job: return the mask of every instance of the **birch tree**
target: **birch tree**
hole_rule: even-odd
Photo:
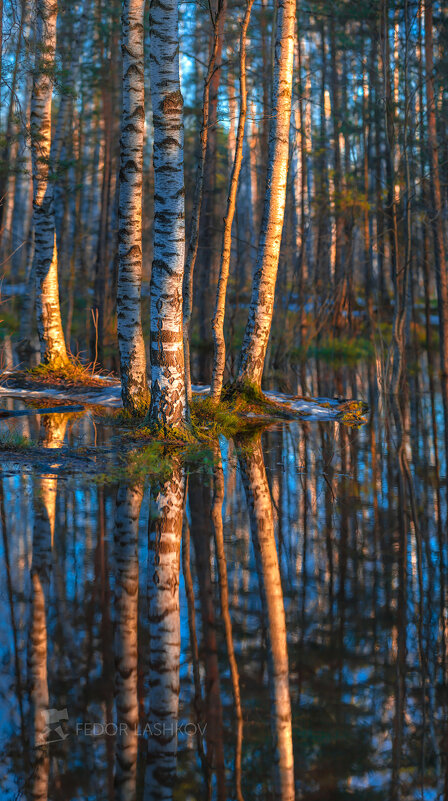
[[[51,128],[51,109],[54,74],[56,42],[57,4],[56,0],[37,0],[36,11],[36,58],[31,102],[30,121],[33,187],[34,259],[36,286],[36,314],[42,361],[56,367],[66,364],[68,360],[61,320],[59,299],[58,268],[54,214],[54,189],[50,174]]]
[[[154,132],[154,254],[150,290],[151,319],[150,324],[151,393],[150,422],[156,428],[182,427],[186,419],[187,409],[184,363],[182,321],[182,289],[184,270],[185,232],[183,148],[183,100],[180,88],[179,69],[178,0],[168,0],[162,4],[157,0],[152,0],[150,7],[150,71]]]
[[[277,18],[274,53],[272,108],[269,135],[269,149],[265,196],[257,258],[253,278],[253,286],[248,318],[241,350],[237,381],[240,385],[248,383],[261,387],[264,362],[271,326],[277,273],[284,217],[289,153],[289,132],[291,108],[295,26],[296,0],[277,0]]]
[[[144,29],[143,24],[144,0],[124,0],[122,15],[122,35],[121,46],[123,63],[122,122],[120,148],[119,225],[118,238],[118,251],[119,257],[117,303],[117,321],[123,406],[131,412],[137,412],[145,408],[149,399],[146,372],[146,360],[141,321],[142,237],[142,183],[144,124],[145,119],[144,102]]]
[[[242,26],[240,38],[240,106],[237,135],[227,203],[227,208],[224,223],[223,237],[215,309],[212,322],[212,327],[214,346],[214,354],[211,390],[211,395],[214,401],[219,401],[221,393],[225,366],[225,347],[224,328],[225,306],[230,264],[232,237],[232,228],[236,207],[236,201],[243,156],[243,147],[247,108],[246,69],[246,36],[249,23],[253,0],[248,0]]]
[[[148,595],[150,640],[151,644],[149,675],[149,715],[148,722],[150,729],[144,795],[145,801],[154,801],[158,799],[172,799],[177,760],[177,730],[179,695],[180,639],[179,575],[180,565],[180,550],[184,502],[184,472],[180,465],[176,463],[172,476],[161,488],[154,499],[154,514],[150,515],[148,535]],[[164,730],[158,733],[160,724]]]

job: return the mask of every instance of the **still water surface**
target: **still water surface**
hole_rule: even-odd
[[[370,367],[339,375],[339,392],[370,401],[370,422],[357,430],[332,421],[279,424],[248,443],[221,440],[210,465],[187,472],[177,463],[168,481],[149,487],[147,482],[104,484],[84,470],[62,470],[50,459],[39,468],[4,460],[1,465],[0,496],[1,537],[0,792],[4,799],[126,799],[145,798],[201,799],[438,799],[447,787],[447,588],[446,475],[440,395],[419,375],[399,404],[384,405]],[[112,442],[113,427],[95,425],[87,415],[39,415],[20,422],[48,448]],[[329,394],[335,378],[329,376],[314,388],[316,394]]]

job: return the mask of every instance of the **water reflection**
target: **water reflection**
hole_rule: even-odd
[[[32,775],[30,779],[30,797],[40,801],[45,801],[48,797],[48,782],[50,761],[48,744],[52,712],[50,708],[47,669],[47,622],[50,606],[50,587],[53,565],[53,548],[55,525],[56,497],[58,480],[56,475],[49,473],[33,479],[33,496],[34,518],[32,544],[30,618],[28,661],[29,691],[31,717]],[[44,448],[53,449],[61,447],[64,440],[68,419],[67,414],[41,415],[40,432],[40,440]]]
[[[261,445],[261,436],[256,442],[239,443],[238,459],[249,510],[250,524],[257,568],[263,616],[263,622],[266,633],[268,656],[268,679],[271,708],[270,712],[273,742],[275,747],[273,760],[274,768],[274,797],[280,801],[293,801],[295,796],[294,783],[294,766],[292,736],[292,726],[286,627],[283,593],[275,538],[272,505]]]
[[[136,484],[131,486],[119,486],[117,494],[114,540],[115,575],[115,592],[114,596],[115,620],[114,648],[115,652],[115,688],[116,714],[118,726],[116,742],[115,782],[115,798],[119,801],[135,801],[137,785],[138,730],[139,722],[138,686],[138,595],[139,575],[138,552],[138,524],[143,495],[143,484]]]
[[[34,475],[22,464],[2,463],[0,498],[2,592],[0,684],[0,784],[4,798],[76,799],[275,799],[380,798],[408,800],[445,798],[448,781],[446,738],[447,702],[447,611],[446,467],[441,400],[421,376],[401,402],[385,404],[374,389],[375,373],[366,369],[362,380],[369,389],[372,423],[356,431],[332,422],[283,424],[248,442],[220,441],[211,467],[184,474],[180,462],[166,481],[150,487],[147,482],[106,486],[82,474],[72,477],[58,470],[56,448],[84,426],[69,417],[44,415],[28,422],[49,453]],[[340,375],[342,395],[353,381],[353,393],[360,395],[359,376]],[[109,434],[98,428],[98,439],[107,443]]]
[[[150,654],[149,675],[149,731],[147,765],[145,779],[145,799],[171,799],[176,776],[177,758],[177,731],[179,712],[179,679],[181,640],[180,633],[179,575],[185,483],[184,472],[180,464],[175,464],[172,477],[161,486],[154,498],[148,528],[148,591]]]

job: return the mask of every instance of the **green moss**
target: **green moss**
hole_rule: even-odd
[[[190,409],[192,428],[198,440],[207,441],[216,439],[220,434],[228,438],[232,438],[240,428],[242,421],[231,408],[230,404],[222,402],[217,405],[213,402],[211,398],[206,397],[194,399]]]
[[[186,444],[191,444],[196,442],[196,438],[193,432],[187,426],[183,427],[158,427],[148,424],[146,417],[145,422],[138,427],[128,432],[127,436],[135,440],[149,440],[182,447]]]
[[[181,443],[175,440],[171,441],[153,439],[147,444],[128,450],[120,455],[120,459],[118,464],[108,469],[107,473],[98,474],[92,479],[99,484],[115,484],[123,481],[129,484],[148,480],[152,485],[160,486],[170,479],[176,465],[181,462],[187,474],[193,472],[211,473],[213,469],[215,458],[213,449],[203,442]]]
[[[127,408],[124,412],[128,415],[130,419],[134,419],[145,418],[149,412],[150,404],[151,397],[149,391],[141,391],[138,396],[134,396],[132,399],[132,408]]]
[[[154,441],[144,447],[132,451],[127,455],[126,464],[126,476],[133,479],[149,477],[152,481],[156,481],[163,483],[171,477],[173,469],[173,458],[174,454],[161,443],[162,442]]]
[[[223,391],[221,400],[217,404],[209,397],[194,398],[191,408],[192,429],[198,439],[209,441],[221,435],[230,438],[264,428],[268,424],[272,423],[275,417],[291,418],[293,415],[277,404],[266,399],[258,388],[251,387],[237,388],[230,386]]]

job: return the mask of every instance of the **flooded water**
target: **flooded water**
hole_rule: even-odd
[[[387,406],[378,392],[373,367],[362,366],[334,374],[322,365],[311,377],[307,392],[363,398],[371,407],[368,424],[354,429],[334,421],[281,423],[246,442],[221,440],[213,458],[191,471],[174,461],[170,477],[150,486],[147,481],[104,483],[84,469],[61,470],[56,452],[38,467],[4,458],[1,465],[0,496],[1,537],[0,788],[4,799],[219,799],[446,799],[447,780],[447,548],[446,469],[441,398],[423,370],[412,379],[407,396]],[[109,445],[115,433],[88,413],[81,415],[39,415],[0,423],[32,434],[44,447]]]

